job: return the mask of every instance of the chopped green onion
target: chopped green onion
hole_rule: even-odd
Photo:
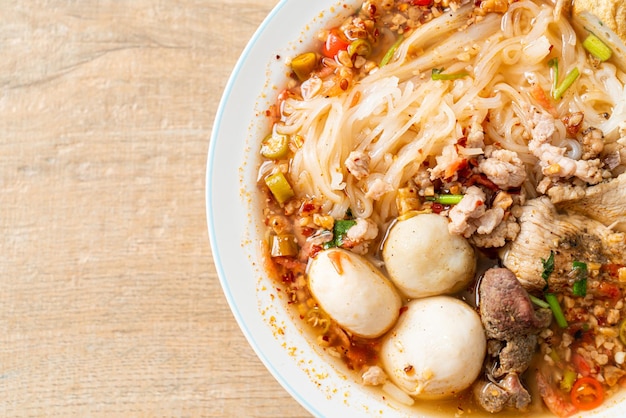
[[[272,194],[278,202],[280,204],[282,204],[294,196],[294,192],[289,183],[282,172],[278,171],[277,173],[270,175],[265,178],[265,182]]]
[[[356,221],[351,219],[347,219],[345,220],[335,220],[333,228],[333,239],[329,242],[325,243],[324,248],[326,249],[336,247],[340,247],[343,243],[349,229],[356,224]]]
[[[438,69],[433,68],[431,72],[431,79],[434,80],[453,80],[463,78],[469,75],[467,72],[463,72],[447,74],[443,74],[444,68]]]
[[[529,294],[530,300],[536,305],[542,308],[549,308],[550,306],[547,302],[533,295]]]
[[[601,61],[605,61],[609,59],[612,55],[612,51],[610,47],[606,45],[603,41],[591,32],[583,42],[583,47],[590,53],[595,57]]]
[[[553,94],[553,98],[556,100],[560,99],[568,88],[573,84],[580,74],[578,68],[574,67],[565,77],[558,87],[554,90]]]
[[[572,291],[575,296],[579,296],[583,297],[586,296],[587,288],[588,269],[586,263],[577,261],[573,261],[573,270],[576,272],[577,278],[573,285]]]
[[[586,263],[578,261],[576,261],[576,260],[572,262],[572,268],[575,270],[577,270],[579,275],[582,274],[586,275],[588,270],[587,265]]]
[[[427,197],[426,200],[431,201],[445,205],[454,205],[459,203],[462,199],[464,195],[456,194],[444,194],[440,195],[436,195],[431,197]]]
[[[553,95],[558,86],[559,74],[559,67],[558,58],[553,58],[548,61],[548,66],[552,69],[553,77],[552,93]]]
[[[551,309],[554,317],[558,325],[562,328],[567,328],[568,324],[563,312],[560,306],[557,298],[555,294],[551,293],[545,293],[545,298]]]
[[[389,63],[393,57],[396,51],[404,39],[404,35],[399,35],[397,39],[392,46],[391,46],[382,59],[379,65],[380,69],[381,68]]]
[[[578,280],[573,284],[572,291],[575,296],[585,297],[586,296],[587,288],[587,280],[586,278],[584,279],[580,279]]]

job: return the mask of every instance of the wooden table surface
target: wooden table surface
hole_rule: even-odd
[[[205,165],[213,119],[226,81],[247,40],[278,0],[57,0],[0,1],[0,228],[0,416],[113,417],[304,417],[311,416],[278,385],[258,360],[238,328],[224,298],[211,257],[205,215]]]

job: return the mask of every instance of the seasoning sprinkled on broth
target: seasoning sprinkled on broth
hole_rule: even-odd
[[[577,22],[566,2],[541,0],[368,0],[339,25],[320,30],[310,49],[286,58],[289,75],[273,106],[265,113],[272,127],[260,143],[259,192],[266,196],[263,213],[267,230],[263,244],[275,279],[288,292],[290,302],[318,345],[342,361],[363,385],[381,387],[381,393],[406,405],[432,405],[467,416],[494,414],[517,417],[520,412],[566,416],[600,407],[626,384],[626,246],[624,209],[626,202],[626,76],[619,64],[625,59],[601,33],[591,33]]]

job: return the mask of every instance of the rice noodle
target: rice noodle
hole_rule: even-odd
[[[524,163],[531,178],[524,187],[532,196],[538,158],[528,150],[528,107],[534,104],[529,92],[534,83],[545,92],[550,92],[552,81],[548,74],[546,58],[552,52],[560,57],[561,77],[577,66],[580,72],[579,80],[567,91],[568,98],[555,104],[557,130],[551,142],[569,144],[570,155],[577,156],[580,150],[567,141],[567,131],[559,118],[571,112],[584,112],[586,121],[602,130],[608,142],[619,139],[620,122],[626,118],[625,76],[611,63],[603,63],[597,68],[591,67],[571,25],[566,19],[555,20],[555,11],[550,5],[524,0],[511,4],[505,15],[491,14],[465,28],[472,6],[466,6],[455,12],[448,12],[418,28],[401,44],[392,62],[361,80],[345,94],[329,97],[319,95],[308,98],[288,98],[284,103],[282,121],[276,129],[282,133],[299,134],[304,138],[304,145],[295,152],[288,174],[298,196],[319,196],[325,201],[331,215],[340,219],[350,207],[358,217],[370,217],[380,225],[397,215],[394,198],[396,190],[414,176],[425,162],[441,154],[442,150],[470,132],[473,125],[481,125],[485,135],[505,149],[515,151]],[[344,162],[353,150],[366,152],[370,157],[370,175],[360,180],[348,175]],[[469,76],[453,81],[433,81],[429,71],[434,68],[467,72]],[[388,188],[381,196],[373,197],[370,190],[383,184]],[[605,109],[611,109],[610,118],[601,117]],[[416,57],[414,51],[425,51]]]

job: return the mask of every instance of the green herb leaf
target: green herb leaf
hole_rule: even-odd
[[[356,220],[348,219],[346,220],[335,220],[333,228],[333,239],[325,244],[324,247],[326,249],[336,247],[340,247],[343,243],[349,229],[356,224]]]
[[[555,252],[551,251],[549,256],[545,261],[542,257],[541,260],[543,267],[542,277],[546,282],[547,285],[548,281],[549,276],[553,273],[554,269],[554,253]]]

